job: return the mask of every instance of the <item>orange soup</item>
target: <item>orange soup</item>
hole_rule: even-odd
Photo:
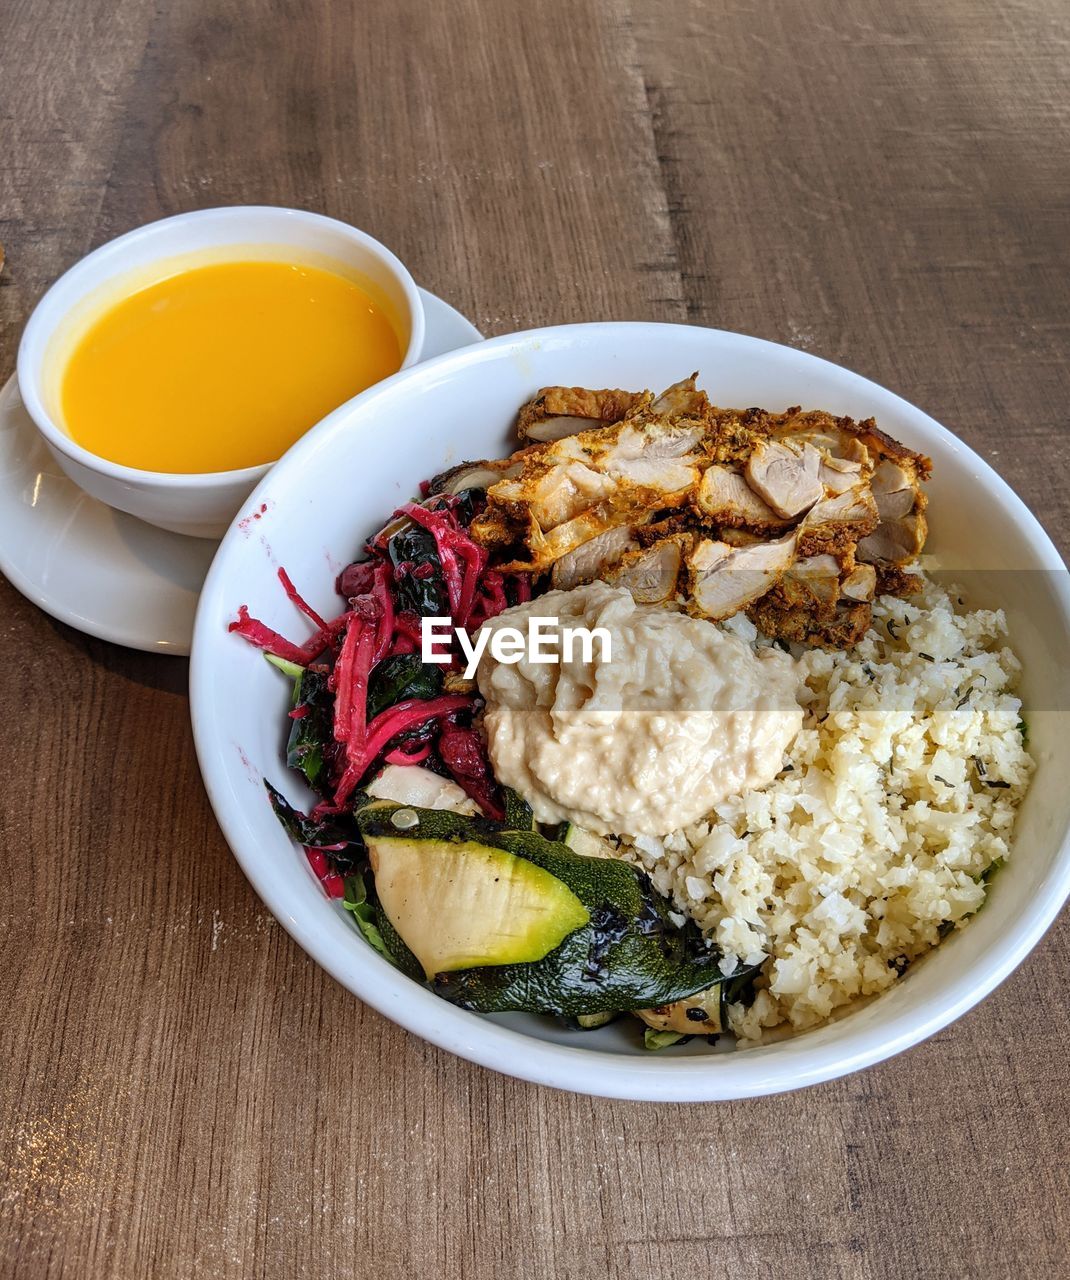
[[[136,468],[175,473],[210,472],[242,468],[276,460],[300,436],[331,409],[400,368],[402,354],[398,336],[383,310],[353,281],[323,268],[267,260],[214,263],[185,270],[129,294],[97,318],[74,348],[63,374],[60,393],[65,428],[76,442],[101,457]]]

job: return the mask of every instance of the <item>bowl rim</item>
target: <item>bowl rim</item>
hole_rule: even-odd
[[[282,890],[275,891],[258,865],[256,846],[226,783],[222,744],[208,733],[212,710],[209,694],[211,641],[203,639],[218,622],[217,600],[233,547],[241,546],[239,526],[243,512],[257,510],[277,480],[274,468],[245,502],[221,542],[204,584],[196,616],[190,668],[190,706],[196,750],[206,790],[225,839],[260,899],[305,952],[354,995],[405,1029],[469,1061],[530,1082],[596,1096],[639,1101],[676,1102],[726,1101],[791,1091],[837,1078],[883,1061],[927,1039],[967,1012],[1013,972],[1048,930],[1070,893],[1070,830],[1065,830],[1053,865],[1027,911],[1022,912],[998,949],[950,979],[924,1009],[895,1012],[882,1035],[863,1027],[853,1041],[814,1045],[805,1034],[768,1047],[785,1051],[764,1068],[762,1046],[742,1053],[679,1058],[635,1057],[541,1040],[452,1005],[404,976],[371,948],[342,955],[320,931],[314,919],[299,918]],[[497,336],[393,375],[332,412],[294,444],[275,467],[284,475],[357,416],[372,412],[375,402],[406,394],[410,385],[435,384],[506,353],[521,356],[527,350],[623,331],[647,331],[653,338],[695,329],[731,344],[758,345],[805,368],[817,363],[876,403],[899,407],[926,433],[962,452],[972,474],[1014,515],[1043,568],[1061,571],[1057,592],[1060,608],[1070,633],[1070,576],[1047,532],[1009,485],[961,439],[893,391],[823,358],[759,338],[704,326],[638,321],[611,321],[553,326]]]
[[[79,444],[60,427],[44,404],[36,369],[32,368],[31,347],[39,341],[43,349],[59,321],[47,323],[44,317],[51,301],[96,266],[120,258],[124,248],[199,222],[216,221],[224,225],[234,223],[235,245],[242,244],[240,229],[242,222],[254,216],[278,217],[280,226],[302,223],[342,233],[380,259],[396,278],[404,293],[411,317],[410,338],[398,372],[405,371],[417,363],[425,340],[425,316],[418,288],[406,266],[388,247],[361,229],[321,213],[282,206],[264,205],[229,205],[187,211],[145,223],[102,244],[76,261],[51,284],[35,305],[24,328],[18,347],[16,370],[23,402],[32,421],[50,448],[93,472],[122,483],[175,490],[190,489],[209,490],[241,485],[250,486],[275,464],[268,462],[244,468],[207,472],[161,472],[113,462]],[[159,254],[159,261],[179,255],[184,251],[176,246]],[[119,279],[125,272],[119,261],[110,277]]]

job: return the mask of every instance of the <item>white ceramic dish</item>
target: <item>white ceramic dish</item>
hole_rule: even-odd
[[[951,433],[892,393],[811,355],[738,335],[689,327],[648,324],[596,324],[563,327],[498,338],[397,375],[332,414],[292,449],[251,497],[246,512],[266,508],[255,539],[236,523],[225,537],[205,583],[196,621],[191,677],[192,716],[201,768],[216,815],[244,870],[270,909],[300,944],[345,986],[404,1027],[459,1055],[520,1078],[592,1094],[665,1101],[725,1099],[779,1092],[848,1073],[897,1053],[954,1021],[1008,975],[1047,929],[1070,889],[1070,794],[1065,786],[1070,588],[1060,557],[1035,519],[996,474]],[[262,790],[267,775],[298,802],[306,798],[284,766],[281,749],[289,683],[226,628],[240,603],[282,632],[303,637],[302,622],[279,590],[275,569],[282,564],[316,609],[333,610],[332,572],[422,479],[463,458],[500,455],[508,449],[515,410],[540,386],[553,383],[661,388],[695,369],[717,403],[782,408],[795,403],[876,419],[889,433],[933,456],[930,547],[946,566],[968,572],[972,598],[1005,606],[1025,669],[1022,687],[1038,771],[1020,816],[1013,859],[995,881],[983,912],[909,972],[895,988],[832,1024],[786,1041],[742,1052],[711,1052],[703,1042],[660,1054],[644,1053],[619,1023],[596,1033],[568,1033],[549,1019],[518,1015],[488,1019],[457,1009],[405,978],[368,947],[337,906],[327,902],[301,855],[278,826]]]
[[[419,292],[407,269],[385,246],[359,230],[323,215],[298,210],[261,206],[239,206],[189,212],[141,226],[90,253],[58,279],[39,302],[25,328],[19,348],[17,370],[23,402],[61,470],[92,497],[168,531],[218,539],[243,500],[271,464],[215,473],[175,474],[142,470],[108,461],[78,445],[63,428],[59,408],[61,375],[67,354],[85,327],[111,300],[177,270],[230,256],[236,248],[244,257],[292,260],[338,267],[353,274],[387,311],[398,332],[403,352],[402,370],[419,361],[424,342],[425,320]]]
[[[52,616],[88,634],[136,649],[179,655],[189,653],[198,595],[217,545],[212,541],[161,530],[96,500],[69,479],[44,444],[22,402],[14,376],[0,392],[0,570],[19,591]],[[423,353],[427,359],[482,339],[478,330],[454,308],[425,290],[420,290],[426,322]]]

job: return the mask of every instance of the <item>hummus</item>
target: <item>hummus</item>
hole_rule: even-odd
[[[768,783],[783,767],[783,756],[804,718],[795,696],[800,682],[793,659],[775,648],[755,652],[749,645],[707,621],[661,607],[637,605],[627,590],[596,583],[566,591],[552,591],[485,622],[484,629],[511,627],[527,632],[528,617],[554,617],[557,630],[569,627],[605,628],[611,639],[609,662],[597,638],[588,653],[577,643],[569,661],[533,662],[527,653],[516,663],[499,662],[485,649],[476,676],[486,704],[484,719],[490,758],[498,780],[522,794],[540,822],[572,821],[599,834],[663,836],[699,820],[725,797]]]

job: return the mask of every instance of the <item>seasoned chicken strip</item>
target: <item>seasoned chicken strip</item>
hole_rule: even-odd
[[[627,552],[603,577],[608,584],[626,587],[637,602],[647,604],[665,603],[675,597],[685,554],[692,548],[693,536],[689,533],[680,533],[668,536],[646,547]]]
[[[744,472],[747,484],[780,518],[791,519],[809,510],[825,496],[825,486],[821,477],[822,455],[811,443],[805,441],[800,445],[782,440],[756,442]]]
[[[636,538],[636,531],[632,526],[626,524],[610,528],[565,554],[554,563],[551,573],[551,585],[553,589],[566,590],[598,580],[608,580],[607,576],[627,552],[638,550],[640,545]]]
[[[695,500],[695,504],[702,516],[719,525],[762,531],[784,530],[788,522],[776,513],[746,481],[740,473],[719,464],[712,464],[703,474]]]
[[[777,540],[739,547],[711,539],[701,539],[687,557],[690,603],[694,612],[713,620],[727,618],[763,595],[773,587],[794,561],[797,534],[792,532]]]
[[[783,412],[712,407],[693,374],[655,397],[648,392],[546,387],[520,413],[520,432],[529,442],[538,429],[546,436],[498,463],[468,464],[447,477],[454,486],[485,482],[486,506],[470,527],[477,540],[495,549],[502,569],[551,574],[559,589],[597,578],[621,582],[648,603],[680,599],[695,613],[717,620],[744,609],[771,635],[807,643],[852,644],[868,628],[870,602],[878,590],[910,591],[914,581],[903,569],[921,551],[926,532],[924,483],[932,462],[881,432],[874,423],[793,407]]]
[[[698,484],[703,460],[703,422],[694,420],[645,419],[641,416],[523,451],[521,471],[487,488],[487,510],[473,521],[472,534],[486,545],[525,543],[529,556],[518,555],[512,566],[538,572],[549,567],[555,559],[599,533],[599,512],[614,513],[605,524],[642,523],[656,511],[684,506]],[[552,540],[550,534],[577,521],[584,536],[576,538],[572,532]]]
[[[552,386],[540,389],[534,398],[522,407],[517,417],[517,434],[521,440],[540,442],[553,441],[579,432],[619,421],[632,409],[650,402],[652,398],[650,391],[636,393],[617,389],[595,390],[577,387]]]

